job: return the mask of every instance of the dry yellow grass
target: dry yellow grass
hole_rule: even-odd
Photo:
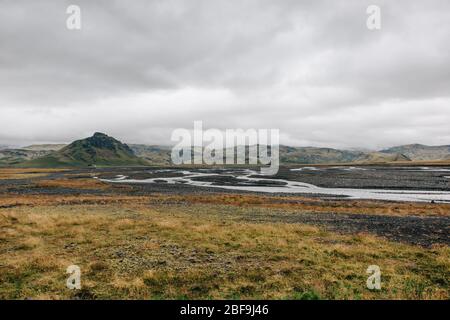
[[[445,216],[450,215],[450,205],[361,201],[328,201],[298,197],[282,197],[230,194],[180,195],[152,194],[148,196],[126,195],[131,187],[106,184],[97,180],[72,175],[62,179],[34,181],[30,186],[41,188],[62,188],[103,191],[102,195],[15,194],[0,186],[0,299],[122,298],[126,299],[223,298],[243,299],[254,298],[281,299],[285,298],[362,299],[449,299],[450,249],[444,245],[426,248],[388,241],[368,234],[342,235],[309,225],[252,220],[246,221],[245,217],[281,212],[291,214],[332,212],[357,214]],[[382,291],[370,291],[365,286],[367,267],[372,264],[380,265],[382,272]],[[83,291],[73,291],[66,288],[66,267],[73,264],[81,267]],[[1,169],[0,173],[9,177],[46,174],[55,170]]]
[[[99,190],[103,190],[110,189],[111,185],[101,181],[95,179],[89,178],[81,178],[77,179],[64,179],[42,180],[36,183],[37,186],[47,188],[71,188],[88,190],[90,189]]]
[[[298,224],[272,223],[253,223],[235,220],[224,213],[239,211],[239,215],[252,214],[252,208],[246,206],[197,204],[171,205],[154,203],[150,206],[143,201],[110,204],[46,205],[0,209],[0,298],[105,298],[145,299],[150,298],[311,298],[318,297],[326,299],[449,299],[450,249],[446,246],[435,246],[430,249],[387,241],[367,234],[343,235],[325,231],[317,227]],[[83,291],[71,291],[65,287],[65,268],[72,264],[80,265]],[[370,291],[365,286],[367,266],[373,264],[380,265],[382,272],[382,291]]]
[[[32,206],[55,205],[53,206],[64,205],[77,205],[94,204],[101,205],[121,203],[145,203],[149,201],[148,197],[138,196],[114,195],[69,195],[65,196],[59,195],[22,195],[0,194],[0,207]]]
[[[0,173],[0,178],[1,180],[20,179],[28,179],[42,177],[49,175],[46,173]]]
[[[69,170],[67,169],[61,169],[43,168],[0,168],[0,173],[26,173],[46,173],[63,172]]]
[[[9,168],[0,168],[0,180],[2,179],[6,180],[7,179],[26,179],[46,176],[50,173],[55,172],[60,172],[64,170],[58,169],[31,169]]]
[[[42,195],[10,194],[2,193],[0,197],[0,207],[31,205],[92,204],[103,204],[123,202],[130,203],[174,204],[181,203],[194,204],[227,205],[239,207],[258,207],[289,210],[295,212],[329,212],[351,214],[369,214],[399,216],[417,215],[422,216],[450,216],[450,204],[408,203],[400,203],[363,200],[329,201],[318,199],[310,199],[302,197],[279,197],[232,194],[216,194],[198,195],[194,194],[180,195],[154,194],[148,196],[108,195]],[[85,190],[110,190],[114,188],[125,192],[131,187],[127,186],[109,185],[93,179],[81,179],[77,180],[65,179],[40,181],[35,184],[44,187],[61,187]]]

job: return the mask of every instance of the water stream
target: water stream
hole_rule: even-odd
[[[265,177],[251,177],[260,174],[252,170],[242,170],[233,172],[233,177],[240,181],[234,185],[222,184],[218,181],[200,181],[195,179],[201,177],[208,177],[226,175],[219,173],[197,172],[185,170],[169,170],[173,173],[176,172],[180,173],[184,176],[172,177],[162,177],[138,180],[139,179],[128,179],[128,177],[120,175],[113,179],[100,179],[100,180],[113,183],[149,183],[185,184],[193,186],[257,192],[274,193],[321,194],[319,195],[334,197],[345,197],[349,199],[367,199],[380,200],[403,201],[432,202],[430,201],[450,203],[450,191],[404,190],[376,189],[340,188],[329,188],[321,187],[311,184],[295,181],[280,179],[272,179]],[[422,168],[418,170],[427,170],[428,168]],[[257,185],[265,182],[266,185]],[[229,175],[229,171],[225,174]],[[269,186],[266,184],[274,184]]]

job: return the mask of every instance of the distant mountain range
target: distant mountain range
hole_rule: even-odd
[[[374,152],[369,152],[371,153],[366,153],[354,160],[354,162],[367,163],[392,162],[398,162],[413,161],[409,157],[401,153],[396,153]]]
[[[360,151],[341,150],[329,148],[305,147],[298,147],[280,146],[280,163],[289,164],[314,164],[333,163],[337,163],[352,162],[358,159],[364,155],[364,153]]]
[[[69,145],[55,144],[33,145],[17,149],[8,148],[0,149],[0,166],[55,167],[73,167],[98,165],[102,166],[135,165],[171,165],[171,147],[139,144],[125,144],[103,133],[95,133],[92,137],[75,141]],[[363,150],[342,150],[330,148],[280,146],[280,164],[316,164],[339,163],[352,163],[356,164],[419,161],[450,160],[450,145],[440,146],[429,146],[418,144],[413,144],[394,147],[375,152]],[[194,150],[198,152],[199,147]]]
[[[0,150],[11,148],[12,147],[8,145],[0,144]]]
[[[136,156],[144,159],[152,164],[156,164],[167,165],[171,164],[171,151],[172,147],[168,146],[145,145],[143,144],[130,144],[129,146]]]
[[[430,146],[418,144],[409,144],[411,145],[406,145],[394,147],[380,151],[382,152],[391,154],[396,153],[402,154],[415,161],[426,160],[443,160],[450,159],[450,145],[440,146]]]
[[[21,148],[24,150],[31,151],[58,151],[68,145],[64,144],[39,144],[37,145],[32,145]]]

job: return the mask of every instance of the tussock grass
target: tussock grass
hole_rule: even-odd
[[[158,203],[162,196],[153,197],[122,197],[122,201],[67,204],[67,199],[55,205],[54,199],[27,206],[0,209],[0,299],[22,299],[27,298],[44,299],[91,298],[104,299],[150,299],[215,298],[248,299],[252,298],[287,299],[449,299],[450,249],[446,246],[434,246],[430,249],[387,241],[368,234],[341,235],[314,226],[268,222],[256,223],[242,221],[239,217],[254,214],[254,207],[247,205],[199,203],[195,201],[178,204]],[[72,264],[80,265],[83,291],[71,291],[65,287],[65,269]],[[382,291],[371,291],[366,288],[366,268],[373,263],[379,265],[382,271]]]

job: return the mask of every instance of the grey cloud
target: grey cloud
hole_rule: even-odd
[[[129,141],[167,144],[171,129],[182,126],[190,127],[195,119],[203,120],[209,127],[279,127],[284,134],[285,143],[344,146],[385,146],[393,144],[419,142],[433,144],[450,143],[450,132],[443,119],[447,119],[450,97],[450,25],[450,2],[442,0],[426,1],[341,1],[253,0],[241,1],[207,0],[99,1],[1,0],[0,5],[0,143],[44,141],[68,141],[90,132],[103,130]],[[66,9],[69,4],[78,4],[82,11],[82,31],[70,31],[65,28]],[[369,4],[378,4],[382,10],[382,30],[367,31],[365,10]],[[428,116],[430,109],[435,111],[433,118]]]

